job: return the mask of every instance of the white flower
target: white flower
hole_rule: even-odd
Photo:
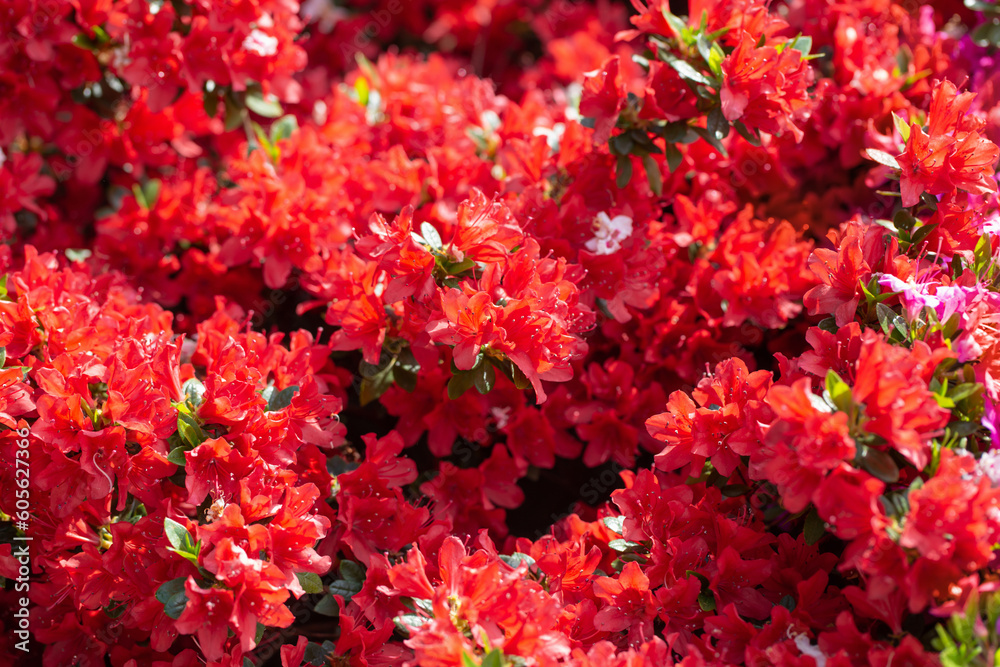
[[[504,429],[509,422],[512,410],[511,406],[504,406],[502,407],[491,407],[491,414],[494,418],[496,422],[496,427],[499,429]]]
[[[978,461],[978,466],[981,472],[987,476],[991,481],[994,487],[1000,486],[1000,450],[995,449],[985,452]]]
[[[502,121],[499,115],[494,111],[489,109],[482,112],[480,119],[481,119],[481,126],[485,131],[486,134],[493,135],[502,125]]]
[[[802,655],[812,657],[816,662],[817,667],[825,667],[827,660],[827,656],[816,646],[812,644],[807,636],[803,634],[795,637],[794,640],[796,646]]]
[[[586,242],[585,246],[587,250],[598,255],[606,255],[616,253],[621,247],[621,242],[630,237],[633,232],[633,221],[630,217],[622,215],[610,218],[606,213],[602,212],[597,215],[594,225],[594,237]]]
[[[278,39],[258,29],[254,29],[245,39],[241,46],[246,50],[265,57],[271,56],[277,53]]]
[[[565,131],[565,125],[562,123],[556,123],[551,129],[544,127],[536,127],[533,131],[533,136],[545,136],[549,147],[552,153],[558,152],[561,139]]]

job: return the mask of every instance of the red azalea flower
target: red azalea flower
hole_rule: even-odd
[[[590,73],[585,80],[583,93],[580,105],[580,114],[595,119],[594,143],[601,145],[607,142],[618,119],[619,112],[622,107],[625,89],[619,72],[619,56],[613,56],[596,72]]]
[[[736,49],[722,61],[723,84],[720,92],[721,108],[726,120],[732,122],[740,120],[750,128],[756,128],[772,134],[779,134],[784,131],[790,131],[798,143],[805,135],[799,125],[808,117],[810,100],[807,92],[813,81],[813,73],[807,61],[803,60],[799,51],[785,47],[780,53],[772,46],[757,46],[758,38],[742,27]]]
[[[433,340],[454,345],[454,357],[456,366],[461,370],[471,370],[476,364],[476,358],[482,345],[490,343],[494,333],[495,307],[490,296],[486,292],[464,291],[457,289],[451,289],[441,293],[440,300],[443,318],[430,324],[428,330]]]
[[[751,454],[751,445],[758,442],[758,420],[767,416],[768,409],[762,402],[773,379],[768,371],[749,372],[745,363],[738,359],[723,361],[717,366],[713,375],[700,381],[692,394],[698,405],[677,392],[671,395],[668,405],[670,412],[650,418],[647,422],[647,428],[653,437],[667,443],[667,447],[657,455],[657,466],[668,471],[691,462],[696,475],[705,459],[710,459],[714,467],[727,477],[737,468],[739,457]]]
[[[644,575],[636,562],[630,562],[625,565],[617,578],[599,577],[593,583],[595,595],[605,603],[593,620],[595,627],[608,632],[616,632],[629,629],[629,642],[634,645],[651,637],[650,621],[655,617],[655,610],[649,579]]]
[[[996,193],[996,183],[992,170],[1000,155],[1000,149],[980,133],[985,124],[967,112],[975,96],[969,92],[958,96],[955,85],[947,81],[940,81],[935,85],[928,120],[928,135],[915,123],[911,124],[910,135],[903,153],[897,159],[901,170],[900,181],[903,207],[910,207],[917,204],[922,193],[927,192],[933,195],[945,194],[956,188],[975,194]]]
[[[197,585],[193,577],[189,576],[185,581],[185,593],[188,601],[183,611],[174,623],[177,630],[184,634],[196,634],[205,658],[209,660],[220,660],[225,652],[230,619],[234,611],[234,596],[232,591],[213,587],[204,589]]]

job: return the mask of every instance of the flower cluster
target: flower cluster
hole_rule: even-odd
[[[1000,259],[998,9],[990,3],[691,1],[682,17],[666,2],[547,1],[115,0],[18,0],[0,18],[8,36],[0,55],[0,495],[0,661],[4,664],[155,666],[428,665],[442,667],[796,665],[806,667],[991,665],[1000,645]]]

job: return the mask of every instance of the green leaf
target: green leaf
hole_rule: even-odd
[[[205,112],[208,117],[214,119],[218,113],[219,95],[214,90],[210,92],[206,90],[203,93],[203,107]]]
[[[186,467],[186,460],[185,453],[190,450],[183,447],[174,447],[168,454],[166,460],[181,467]]]
[[[925,224],[918,228],[912,235],[910,241],[911,245],[920,245],[932,231],[938,227],[938,223],[934,223],[932,224]]]
[[[643,155],[642,161],[650,188],[654,195],[658,197],[662,195],[663,184],[661,172],[655,160],[649,155]]]
[[[184,591],[185,587],[186,577],[179,577],[166,582],[159,587],[155,595],[156,599],[165,604],[169,599]]]
[[[258,115],[268,118],[278,118],[283,114],[283,110],[277,98],[273,95],[269,95],[265,98],[260,90],[252,89],[247,91],[245,98],[245,104],[248,109]]]
[[[370,87],[367,80],[364,76],[360,76],[355,80],[354,89],[357,95],[358,103],[363,107],[367,107],[370,95]]]
[[[496,377],[494,368],[490,363],[483,361],[474,369],[473,376],[474,386],[480,394],[486,394],[490,392],[494,385]]]
[[[364,568],[356,562],[349,560],[344,560],[340,562],[339,571],[340,577],[344,580],[355,583],[363,583],[366,578],[366,574]]]
[[[185,589],[185,585],[186,577],[180,577],[162,584],[157,590],[155,595],[157,600],[164,604],[164,613],[169,617],[176,620],[181,614],[186,606],[187,600]]]
[[[681,165],[683,160],[683,155],[674,143],[666,143],[665,156],[670,173],[676,172]]]
[[[430,619],[416,614],[403,614],[393,619],[396,626],[400,631],[408,636],[410,627],[419,627],[430,622]]]
[[[818,328],[824,331],[831,333],[837,333],[839,329],[836,324],[836,321],[834,317],[829,317],[820,321],[817,325]]]
[[[276,144],[280,141],[289,138],[298,128],[297,118],[294,115],[288,114],[273,122],[269,131],[271,143]]]
[[[224,108],[225,112],[224,121],[224,127],[226,131],[231,131],[242,126],[245,115],[245,111],[233,97],[231,93],[224,96]]]
[[[79,33],[71,38],[71,43],[80,48],[89,51],[94,51],[98,46],[92,41],[90,37],[83,33]]]
[[[884,166],[897,170],[901,169],[895,157],[881,150],[870,148],[862,152],[870,159]]]
[[[975,263],[974,268],[977,275],[981,274],[992,259],[992,245],[990,235],[984,234],[977,243],[974,250],[974,259]]]
[[[801,53],[803,58],[808,57],[812,48],[813,43],[811,37],[798,35],[791,43],[788,48],[796,50]]]
[[[446,273],[452,276],[459,276],[475,268],[476,264],[475,260],[469,257],[465,257],[461,262],[441,261],[441,265],[445,269]]]
[[[608,308],[608,305],[606,300],[598,297],[594,300],[597,306],[602,315],[611,320],[615,319],[613,315]]]
[[[428,222],[422,222],[420,230],[423,237],[431,247],[438,250],[442,248],[443,244],[440,235],[434,226]]]
[[[683,79],[690,82],[710,86],[716,86],[715,82],[694,68],[687,62],[678,58],[668,52],[660,50],[661,59],[673,68],[678,74]]]
[[[934,397],[939,406],[945,409],[950,410],[955,408],[955,402],[949,397],[938,394],[934,394]]]
[[[721,47],[717,43],[713,43],[708,61],[709,67],[716,78],[722,78],[722,72],[721,65],[725,58],[725,54]]]
[[[829,369],[826,378],[826,390],[831,400],[838,410],[849,413],[853,402],[851,388],[834,370]]]
[[[494,649],[484,657],[481,663],[481,667],[503,667],[504,663],[504,657],[503,652],[499,649]]]
[[[139,205],[144,209],[148,211],[151,208],[145,198],[145,194],[140,184],[136,183],[132,185],[132,190],[134,198]]]
[[[691,134],[689,126],[686,121],[674,121],[660,128],[657,132],[668,144],[675,143],[690,143],[698,138],[695,135],[693,140],[687,140]]]
[[[263,637],[264,632],[267,627],[258,622],[256,626],[255,640],[254,641],[259,644]],[[253,665],[252,661],[250,665]]]
[[[724,496],[729,498],[743,496],[750,492],[751,488],[745,484],[727,484],[722,486],[720,490]]]
[[[619,552],[625,552],[638,547],[643,546],[639,543],[630,541],[623,539],[617,539],[609,541],[608,546],[613,550]]]
[[[882,481],[890,484],[898,481],[900,473],[898,466],[889,453],[874,448],[862,445],[856,460],[860,467]]]
[[[909,141],[910,133],[910,126],[900,117],[894,112],[892,112],[892,116],[895,127],[903,139],[904,143]]]
[[[903,318],[890,308],[883,303],[876,304],[876,312],[880,326],[884,334],[888,336],[894,330],[898,330],[904,337],[908,335],[908,328]]]
[[[633,168],[631,160],[625,156],[619,156],[617,162],[616,184],[619,189],[622,189],[628,186],[632,178],[633,172]]]
[[[721,107],[715,107],[708,114],[706,122],[708,133],[720,141],[728,136],[730,129],[730,125],[723,113]]]
[[[94,254],[88,249],[82,249],[67,248],[63,251],[67,259],[72,262],[84,262]]]
[[[199,566],[199,557],[201,546],[201,542],[195,543],[185,527],[179,523],[167,517],[164,521],[165,534],[171,546],[169,550],[184,558],[197,567]]]
[[[479,667],[472,656],[471,656],[463,649],[461,656],[462,666],[460,667]]]
[[[534,565],[535,561],[532,557],[526,554],[518,552],[516,552],[510,555],[500,555],[499,558],[509,566],[515,569],[526,563],[530,566]]]
[[[695,44],[699,54],[706,63],[710,62],[712,55],[712,46],[714,46],[703,32],[699,32],[695,41]]]
[[[512,362],[510,363],[511,378],[516,388],[520,390],[526,389],[532,386],[529,379],[517,365]]]
[[[947,396],[956,403],[981,392],[984,388],[982,384],[971,382],[970,382],[957,385],[948,392]]]
[[[622,516],[608,517],[603,518],[603,523],[612,531],[618,534],[623,534],[625,515],[620,515]]]
[[[416,389],[417,375],[421,367],[409,346],[401,349],[396,358],[395,369],[396,382],[403,388],[408,391],[412,391]]]
[[[0,368],[4,367],[6,363],[6,348],[4,347],[0,347]]]
[[[714,594],[711,590],[702,590],[698,596],[698,602],[701,609],[707,612],[714,611],[716,608],[716,602]]]
[[[182,441],[190,447],[193,448],[205,441],[208,438],[197,421],[192,415],[180,410],[178,412],[178,433]]]
[[[625,156],[631,154],[634,143],[631,134],[626,132],[612,137],[609,140],[609,147],[612,153],[617,156]]]
[[[674,36],[683,41],[684,35],[691,32],[684,20],[670,12],[668,5],[664,5],[662,12],[664,18],[674,33]]]
[[[299,385],[292,385],[278,392],[272,384],[262,392],[263,398],[268,402],[265,411],[270,411],[272,412],[279,411],[289,406],[295,394],[299,389]]]
[[[433,600],[420,598],[408,598],[411,604],[407,606],[415,611],[417,610],[421,610],[432,616],[433,614]]]
[[[203,402],[206,389],[203,383],[195,378],[191,378],[184,383],[182,387],[182,392],[186,400],[191,406],[196,408],[200,406]]]
[[[362,359],[359,364],[359,373],[363,379],[371,379],[378,375],[381,372],[385,370],[386,365],[378,366],[380,365],[371,364]],[[386,356],[384,351],[380,363],[386,361]]]
[[[191,538],[187,529],[180,523],[168,517],[164,521],[164,530],[170,544],[176,550],[185,550],[191,543]]]
[[[997,46],[1000,42],[1000,20],[995,18],[980,24],[971,32],[971,37],[978,46]]]
[[[360,385],[360,393],[359,398],[361,406],[365,406],[381,397],[388,389],[392,384],[394,377],[393,369],[390,365],[389,367],[370,378],[363,378]]]
[[[276,162],[278,158],[278,151],[271,143],[268,137],[265,133],[263,129],[258,123],[251,121],[250,126],[254,133],[254,139],[248,137],[249,149],[254,150],[259,146],[267,153],[272,162]]]
[[[720,140],[706,129],[698,126],[693,126],[691,129],[697,134],[704,139],[724,157],[729,155]]]
[[[417,373],[421,368],[412,351],[409,347],[405,347],[398,353],[396,366],[413,373]]]
[[[418,376],[414,373],[401,368],[397,366],[393,371],[394,382],[405,391],[411,393],[416,390]]]
[[[331,652],[319,644],[313,642],[309,642],[306,647],[303,659],[306,664],[315,667],[325,667],[328,663],[326,657]]]
[[[964,0],[964,5],[970,10],[993,14],[1000,13],[1000,6],[995,1],[985,0]]]
[[[747,142],[756,147],[761,147],[761,141],[755,130],[751,131],[743,122],[742,120],[737,120],[733,123],[733,127],[738,131],[736,132],[747,141]]]
[[[805,517],[803,532],[806,543],[810,545],[816,544],[825,533],[826,529],[824,521],[819,516],[817,511],[814,507],[809,510]]]
[[[449,398],[453,400],[457,399],[475,384],[475,379],[476,373],[471,370],[469,371],[462,371],[453,375],[447,385],[447,393]]]
[[[161,189],[162,183],[160,179],[150,179],[144,184],[142,189],[146,207],[150,210],[154,208],[158,199]]]
[[[917,221],[908,209],[899,209],[893,217],[893,225],[895,229],[900,231],[912,229]]]
[[[317,574],[310,572],[297,572],[296,576],[301,586],[307,594],[323,593],[324,589],[321,578]]]
[[[343,597],[345,603],[351,599],[351,597],[362,589],[363,584],[359,582],[354,582],[340,579],[331,583],[328,588],[329,595],[339,595]]]
[[[331,593],[321,598],[314,608],[313,611],[321,615],[332,617],[338,617],[340,612],[337,602]]]
[[[104,28],[95,25],[90,28],[94,34],[95,38],[99,44],[106,44],[110,41],[110,37]]]

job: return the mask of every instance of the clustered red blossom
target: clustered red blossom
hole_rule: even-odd
[[[0,14],[0,290],[0,664],[96,667],[274,666],[589,667],[685,666],[918,667],[989,664],[1000,647],[1000,221],[1000,81],[995,72],[999,10],[980,2],[692,0],[680,17],[666,0],[592,1],[13,0]]]

